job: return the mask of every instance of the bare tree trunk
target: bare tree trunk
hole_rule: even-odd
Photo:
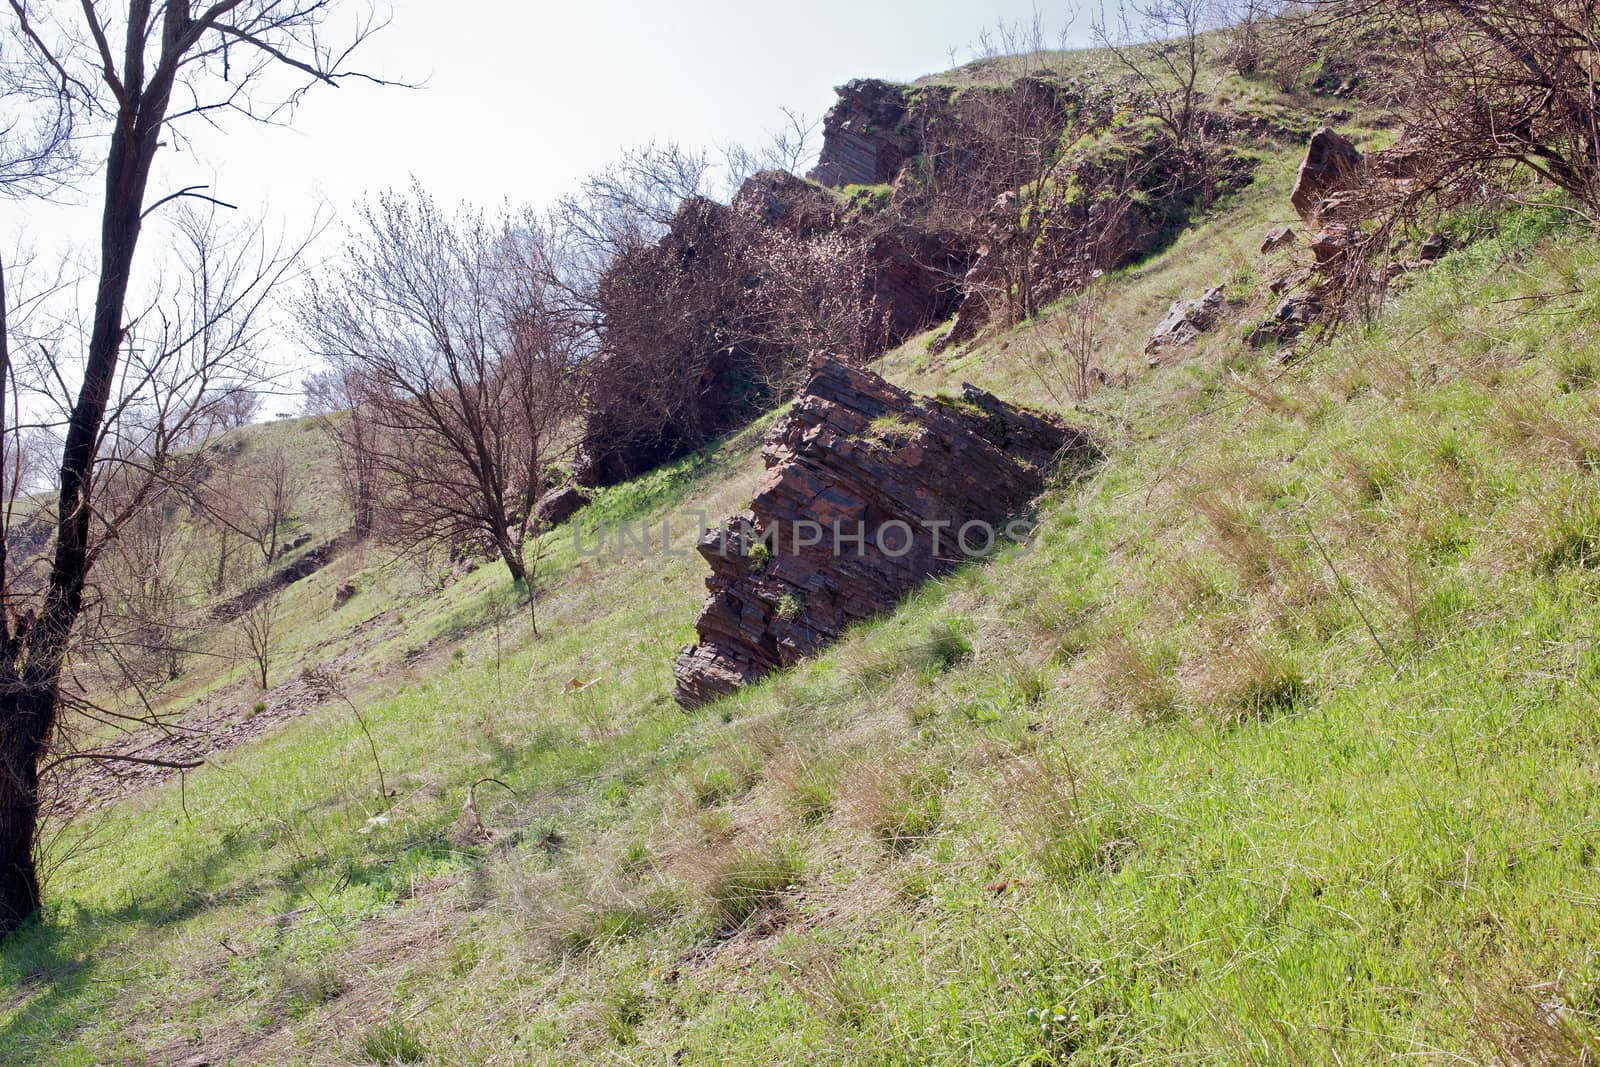
[[[39,814],[38,767],[57,716],[62,650],[82,611],[84,587],[90,562],[91,507],[90,496],[99,432],[103,425],[124,336],[122,319],[150,170],[166,110],[170,82],[146,89],[152,94],[119,121],[111,134],[101,235],[101,261],[92,329],[81,387],[71,412],[62,456],[57,514],[57,546],[42,609],[28,634],[6,635],[13,682],[0,697],[0,771],[5,777],[0,783],[0,936],[15,930],[39,905],[39,884],[31,845]]]
[[[11,677],[4,682],[4,695],[0,697],[0,931],[12,932],[40,907],[41,891],[33,848],[39,814],[38,765],[56,709],[55,685]]]
[[[514,583],[527,586],[527,570],[521,547],[515,544],[514,535],[504,533],[499,540],[497,549]]]

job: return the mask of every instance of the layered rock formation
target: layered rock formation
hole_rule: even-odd
[[[845,352],[848,342],[852,359],[870,359],[940,322],[953,322],[934,350],[970,340],[994,324],[1014,322],[1080,287],[1097,272],[1118,269],[1159,248],[1195,209],[1250,180],[1249,158],[1226,147],[1252,134],[1215,115],[1202,119],[1209,136],[1181,145],[1155,121],[1128,121],[1117,91],[1046,73],[996,85],[900,85],[868,79],[845,84],[824,123],[824,142],[812,182],[772,171],[752,177],[728,206],[690,198],[655,245],[632,250],[609,266],[600,285],[596,370],[576,478],[587,487],[618,483],[694,449],[741,424],[777,399],[772,383],[789,383],[812,347]],[[859,294],[860,325],[832,323],[826,336],[810,322],[787,323],[781,309],[763,303],[775,292],[819,293],[807,306],[837,308],[839,294]],[[795,267],[806,255],[770,255],[792,238],[805,248],[840,250],[838,284],[824,284]],[[1041,182],[1037,146],[1057,144],[1070,125],[1086,132]]]
[[[698,548],[711,567],[706,605],[697,623],[698,643],[683,650],[675,665],[676,697],[685,706],[698,706],[821,649],[851,624],[891,609],[916,584],[992,547],[1013,515],[1041,490],[1052,469],[1081,469],[1099,456],[1087,433],[1004,403],[968,385],[961,399],[919,398],[865,371],[819,357],[790,412],[770,433],[763,455],[768,469],[746,512],[705,533]]]
[[[893,181],[904,163],[921,152],[920,140],[906,122],[908,110],[905,87],[875,79],[856,79],[837,89],[838,101],[824,118],[824,143],[813,178],[821,184],[832,187],[881,184]]]

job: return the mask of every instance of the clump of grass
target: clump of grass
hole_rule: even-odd
[[[1253,516],[1241,501],[1230,499],[1215,490],[1188,493],[1186,503],[1202,521],[1207,542],[1233,567],[1249,586],[1258,587],[1265,585],[1280,562],[1282,554],[1271,536]]]
[[[1353,497],[1362,504],[1374,504],[1383,501],[1397,486],[1403,473],[1401,465],[1394,455],[1362,456],[1346,449],[1336,449],[1332,457]]]
[[[719,764],[693,768],[685,774],[684,785],[695,807],[706,808],[718,806],[740,795],[748,784],[743,774],[733,768]]]
[[[917,767],[902,759],[891,759],[861,765],[847,780],[842,790],[843,800],[855,824],[868,832],[892,852],[904,852],[928,840],[936,832],[943,813],[941,792],[944,771],[940,768]]]
[[[557,869],[513,873],[510,888],[523,938],[554,957],[577,955],[598,946],[637,937],[677,913],[681,903],[670,882],[640,877],[644,870],[630,867],[626,849],[616,864],[574,861]]]
[[[1105,786],[1092,782],[1068,759],[1056,753],[1032,753],[1003,765],[1002,776],[1006,788],[998,795],[1004,798],[1007,821],[1017,828],[1033,859],[1051,880],[1064,884],[1090,871],[1111,872],[1138,848],[1135,837],[1124,818],[1123,807]]]
[[[1181,614],[1214,604],[1220,596],[1219,584],[1211,574],[1191,559],[1180,558],[1167,564],[1158,572],[1157,587],[1158,594],[1172,609]]]
[[[290,964],[281,967],[279,975],[279,996],[290,1015],[298,1017],[338,997],[345,990],[344,982],[332,964],[325,960],[319,960],[306,967]]]
[[[362,1035],[359,1045],[359,1054],[362,1062],[389,1067],[393,1065],[418,1063],[423,1061],[428,1053],[426,1045],[400,1020],[392,1020],[368,1028]]]
[[[623,874],[630,877],[638,877],[652,868],[655,864],[655,859],[648,845],[641,841],[632,841],[624,848],[620,860],[620,869]]]
[[[1217,647],[1208,652],[1200,680],[1201,697],[1211,712],[1229,721],[1266,718],[1292,711],[1306,694],[1308,686],[1297,658],[1280,649],[1254,640],[1246,640],[1234,646]]]
[[[836,801],[835,771],[829,764],[806,760],[796,755],[774,761],[767,771],[768,778],[777,786],[786,805],[802,822],[810,824],[822,821],[832,812]]]
[[[798,851],[786,845],[770,845],[762,847],[743,847],[732,850],[717,863],[704,890],[714,923],[721,931],[742,927],[760,912],[776,907],[801,880],[804,866]]]
[[[872,971],[845,957],[836,945],[824,943],[812,934],[797,939],[786,947],[783,958],[788,965],[787,980],[802,1000],[821,1017],[848,1028],[859,1028],[869,1020],[878,1005],[878,980]]]
[[[873,419],[866,430],[870,435],[890,445],[899,445],[917,433],[919,428],[915,423],[899,414],[886,414]]]
[[[1554,411],[1544,397],[1516,396],[1499,401],[1498,424],[1506,427],[1516,442],[1537,456],[1571,463],[1590,473],[1600,467],[1600,438],[1593,430],[1600,422],[1600,404],[1591,393],[1575,399],[1583,410],[1577,419],[1565,417],[1565,412]]]
[[[1576,1010],[1558,998],[1539,997],[1522,990],[1512,991],[1485,989],[1475,998],[1474,1021],[1478,1042],[1489,1055],[1486,1062],[1524,1067],[1551,1067],[1600,1064],[1600,1030],[1594,1013]]]
[[[1568,569],[1591,569],[1600,565],[1600,505],[1592,498],[1570,502],[1550,518],[1545,535],[1545,543],[1539,557],[1540,568],[1547,576]]]
[[[870,693],[884,689],[900,674],[905,665],[897,652],[877,649],[863,649],[857,655],[849,656],[845,662],[845,675],[857,686]]]
[[[634,1044],[638,1027],[644,1020],[647,1001],[643,993],[630,985],[614,991],[606,1006],[605,1021],[607,1034],[615,1044],[622,1046]]]
[[[1588,350],[1564,351],[1554,361],[1560,389],[1565,392],[1573,392],[1590,388],[1600,381],[1600,361]]]
[[[659,910],[644,905],[623,903],[591,910],[575,910],[572,914],[572,926],[565,934],[564,947],[574,954],[583,952],[598,945],[630,939],[642,933],[656,923],[660,917]]]
[[[1176,705],[1176,693],[1173,684],[1157,668],[1146,653],[1121,634],[1112,634],[1102,639],[1096,663],[1098,677],[1097,684],[1103,700],[1142,721],[1156,721],[1168,715]]]
[[[939,620],[929,626],[923,637],[907,650],[907,661],[921,673],[942,673],[968,660],[973,655],[973,647],[958,624],[951,620]]]
[[[747,734],[741,739],[724,742],[715,752],[692,761],[679,775],[677,788],[680,796],[690,808],[705,809],[718,807],[745,794],[757,781],[760,769],[766,761],[759,744],[752,743],[753,734]]]

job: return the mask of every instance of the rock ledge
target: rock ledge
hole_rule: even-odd
[[[1010,405],[968,384],[960,399],[918,398],[873,374],[818,357],[792,409],[773,429],[763,450],[767,471],[746,512],[705,533],[697,548],[712,568],[705,605],[697,624],[699,642],[684,649],[674,667],[677,701],[687,707],[703,704],[819,650],[852,624],[885,612],[919,583],[1024,532],[1027,526],[1009,522],[1041,491],[1051,470],[1079,471],[1096,461],[1101,452],[1085,431]]]

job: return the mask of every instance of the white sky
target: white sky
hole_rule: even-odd
[[[420,90],[381,88],[355,82],[311,92],[287,129],[229,121],[227,134],[198,137],[191,153],[166,153],[150,199],[183,185],[209,183],[214,195],[288,233],[303,233],[320,211],[338,218],[365,194],[405,184],[413,173],[442,201],[546,205],[628,147],[668,139],[695,146],[758,142],[781,125],[784,106],[818,117],[833,101],[833,86],[864,75],[905,81],[970,58],[978,33],[1000,20],[1031,19],[1036,9],[1052,37],[1067,19],[1067,6],[1026,0],[680,0],[668,4],[643,0],[394,0],[392,24],[368,43],[357,66],[387,76],[426,83]],[[89,196],[74,206],[0,205],[0,223],[8,248],[21,241],[51,256],[76,248],[79,259],[92,263],[97,219]],[[334,241],[324,238],[319,254],[335,251]],[[160,241],[160,228],[151,227],[144,240]],[[95,192],[98,175],[82,187]]]

